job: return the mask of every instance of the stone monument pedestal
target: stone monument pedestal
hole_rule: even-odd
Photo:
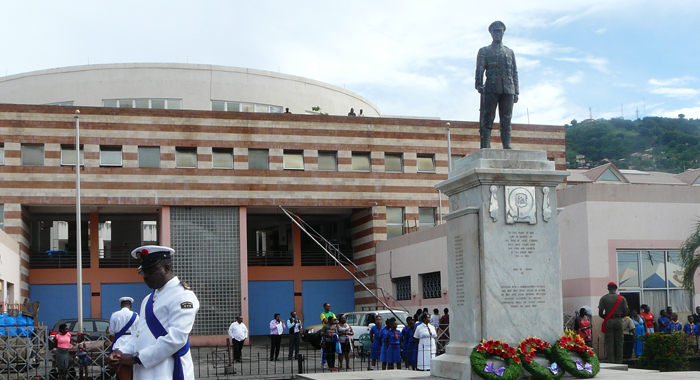
[[[453,379],[467,379],[478,378],[472,371],[469,358],[472,349],[484,339],[500,339],[512,346],[518,345],[523,338],[535,336],[551,343],[561,335],[563,322],[559,243],[557,216],[556,187],[569,173],[555,170],[554,162],[547,160],[545,151],[482,149],[477,152],[459,160],[447,180],[435,186],[449,197],[450,211],[446,216],[448,232],[448,268],[450,299],[450,340],[445,353],[431,361],[431,375]]]

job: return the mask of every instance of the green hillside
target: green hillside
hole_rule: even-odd
[[[616,118],[608,120],[603,119],[586,121],[578,123],[573,119],[571,125],[566,125],[567,168],[594,167],[612,161],[619,169],[632,169],[678,173],[686,170],[700,167],[700,119],[646,117],[635,121]]]

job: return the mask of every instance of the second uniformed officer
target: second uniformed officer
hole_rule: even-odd
[[[628,312],[628,307],[626,299],[617,293],[617,284],[611,281],[607,286],[609,293],[600,298],[599,305],[599,316],[604,319],[602,329],[605,334],[605,350],[607,362],[622,363],[623,355],[623,344],[624,340],[623,333],[623,324],[622,319]]]
[[[122,337],[115,345],[115,350],[110,355],[110,364],[114,368],[124,365],[133,365],[134,380],[159,379],[194,379],[194,369],[189,347],[189,337],[199,306],[198,299],[186,284],[182,282],[173,274],[171,257],[175,252],[172,248],[157,246],[144,246],[134,250],[131,255],[140,260],[141,265],[139,269],[147,286],[155,290],[143,300],[136,335]]]
[[[480,118],[480,126],[481,148],[490,148],[491,133],[495,116],[496,108],[498,108],[502,144],[504,149],[511,149],[511,123],[513,104],[518,102],[519,86],[516,62],[513,51],[502,44],[502,40],[506,28],[504,22],[496,21],[490,25],[488,29],[492,36],[492,44],[480,49],[477,56],[475,88],[481,95]],[[484,72],[486,76],[486,81],[484,85]]]

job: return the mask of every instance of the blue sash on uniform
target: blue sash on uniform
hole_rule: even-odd
[[[109,349],[111,353],[113,350],[114,345],[117,341],[120,338],[127,332],[134,322],[137,316],[137,313],[133,312],[132,311],[132,316],[126,325],[116,334],[112,343],[112,344]]]
[[[155,315],[153,311],[153,297],[155,292],[153,292],[148,299],[145,310],[145,318],[149,329],[156,339],[163,336],[167,335],[167,332]],[[173,380],[184,380],[184,372],[180,358],[186,354],[190,350],[189,341],[189,337],[185,345],[173,355],[174,361]]]

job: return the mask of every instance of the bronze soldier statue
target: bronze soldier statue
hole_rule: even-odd
[[[480,118],[480,126],[481,148],[490,148],[490,142],[496,108],[498,107],[500,124],[501,138],[504,149],[511,149],[511,123],[513,104],[518,102],[519,88],[518,77],[515,57],[513,51],[501,43],[506,28],[503,22],[495,21],[488,28],[493,40],[491,45],[482,48],[478,51],[476,70],[476,89],[481,95]],[[486,75],[486,84],[482,83],[484,71]]]

